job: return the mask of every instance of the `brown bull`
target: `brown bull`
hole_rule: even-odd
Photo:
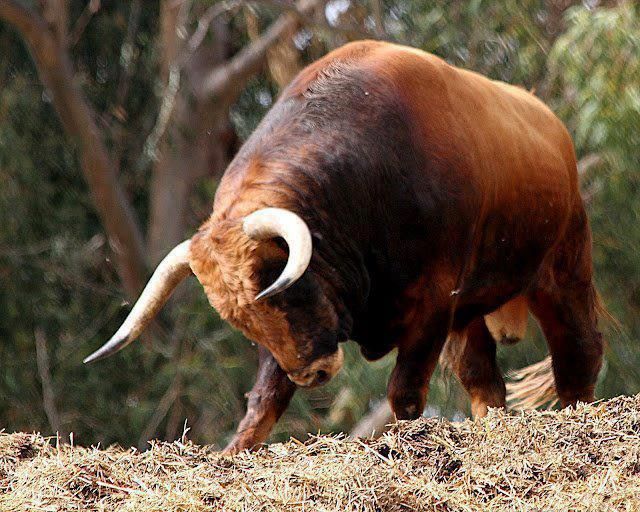
[[[429,381],[447,337],[451,339],[454,369],[470,396],[474,415],[484,415],[488,406],[505,406],[505,385],[495,360],[495,338],[519,336],[529,308],[541,324],[552,356],[556,389],[563,405],[594,400],[594,387],[602,357],[602,339],[596,328],[596,297],[592,280],[590,229],[578,188],[576,164],[571,138],[558,118],[529,92],[455,67],[428,53],[388,43],[366,41],[346,45],[303,70],[283,94],[229,166],[217,192],[212,215],[192,238],[175,248],[160,265],[124,324],[109,342],[87,360],[108,356],[134,339],[163,304],[175,285],[192,270],[220,315],[261,345],[259,379],[249,397],[249,411],[228,450],[244,449],[264,440],[297,387],[322,384],[342,367],[341,341],[355,339],[367,359],[378,359],[396,347],[397,361],[387,389],[394,415],[402,419],[419,417],[425,405]]]

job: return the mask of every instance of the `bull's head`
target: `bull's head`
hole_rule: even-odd
[[[106,344],[84,360],[94,361],[113,354],[134,340],[148,324],[165,302],[177,284],[193,270],[204,288],[211,303],[225,319],[244,332],[246,336],[269,349],[291,380],[300,386],[311,386],[324,383],[337,373],[342,366],[343,354],[338,345],[338,315],[327,296],[326,283],[308,269],[312,254],[312,238],[306,223],[293,212],[278,208],[262,208],[239,220],[208,221],[193,238],[182,243],[172,250],[159,265],[124,323]],[[283,238],[289,249],[288,253],[275,241]]]

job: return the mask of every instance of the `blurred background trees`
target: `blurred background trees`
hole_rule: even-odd
[[[593,223],[596,276],[605,301],[622,326],[606,329],[609,345],[598,397],[640,392],[640,9],[634,2],[549,0],[462,1],[378,0],[144,1],[0,0],[0,429],[70,433],[81,443],[116,442],[144,447],[149,437],[176,438],[187,422],[194,440],[223,446],[244,413],[244,393],[253,385],[257,350],[216,316],[194,279],[182,286],[150,333],[119,355],[87,368],[80,360],[111,335],[129,311],[123,304],[135,298],[153,266],[175,244],[188,236],[209,215],[216,185],[228,162],[291,78],[302,66],[351,39],[380,38],[420,47],[461,66],[531,89],[558,113],[574,134],[584,193]],[[345,368],[327,387],[298,393],[271,439],[321,430],[347,430],[383,398],[393,357],[366,364],[350,343]],[[449,375],[435,375],[427,413],[459,417],[469,412],[465,395]],[[499,350],[500,364],[504,371],[537,361],[547,352],[533,322],[526,342]]]

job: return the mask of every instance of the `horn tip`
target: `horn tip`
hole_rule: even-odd
[[[259,293],[254,299],[254,301],[258,301],[264,298],[267,298],[278,293],[283,291],[293,284],[294,281],[288,278],[280,280],[280,279],[277,280],[268,287]]]
[[[104,352],[100,349],[99,349],[83,359],[83,364],[86,364],[94,362],[104,358],[108,356]]]
[[[83,359],[83,363],[86,364],[94,362],[105,358],[117,352],[126,346],[129,337],[128,335],[112,339],[100,348],[88,356]]]
[[[84,358],[82,362],[85,364],[93,362],[101,358],[100,357],[99,351],[100,352],[99,350],[95,352]]]
[[[269,290],[269,288],[267,288],[255,296],[254,300],[255,302],[259,301],[264,298],[266,298],[272,295],[272,290]]]

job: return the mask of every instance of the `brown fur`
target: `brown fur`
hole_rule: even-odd
[[[602,341],[596,326],[596,297],[592,282],[589,226],[579,193],[573,144],[564,126],[550,110],[529,92],[452,66],[437,57],[413,49],[382,42],[363,41],[344,46],[303,70],[286,90],[232,162],[218,188],[212,216],[194,238],[191,263],[210,300],[223,317],[268,349],[289,376],[337,353],[338,342],[354,339],[367,359],[377,359],[397,347],[398,359],[389,384],[389,400],[398,418],[416,418],[424,406],[430,377],[448,334],[458,344],[456,371],[471,396],[474,414],[483,415],[489,405],[504,405],[504,384],[495,364],[495,345],[483,318],[521,295],[545,331],[552,355],[556,386],[563,405],[593,399],[593,387],[601,363]],[[308,271],[291,288],[260,303],[252,298],[275,278],[286,262],[287,250],[282,241],[252,242],[240,229],[242,217],[262,207],[285,207],[303,218],[313,234],[314,252]],[[516,326],[522,326],[521,307]]]
[[[243,232],[241,223],[236,221],[217,221],[209,220],[192,239],[191,250],[191,266],[194,273],[203,286],[211,305],[217,310],[221,317],[239,329],[250,339],[258,342],[277,355],[280,366],[290,372],[295,371],[312,356],[313,348],[309,340],[299,340],[292,331],[284,309],[273,307],[272,301],[255,301],[255,297],[261,289],[257,268],[265,261],[274,260],[282,261],[282,267],[286,261],[286,253],[273,243],[256,242],[248,238]],[[320,322],[325,325],[334,325],[338,322],[329,307],[323,308]]]
[[[528,307],[525,296],[518,296],[505,304],[492,313],[485,315],[485,322],[490,333],[495,341],[510,344],[515,343],[523,339],[526,333],[528,317]]]

